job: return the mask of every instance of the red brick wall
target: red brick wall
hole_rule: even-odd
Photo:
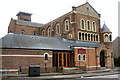
[[[15,33],[15,27],[16,21],[15,20],[11,18],[8,28],[8,33]]]
[[[26,26],[28,27],[24,26],[20,25],[22,26],[18,25],[16,25],[15,28],[15,33],[17,33],[21,34],[21,31],[24,30],[24,34],[32,34],[33,36],[34,30],[38,36],[39,34],[39,29],[36,27],[32,27]]]
[[[86,61],[80,61],[80,66],[85,66],[86,65],[87,70],[91,70],[100,69],[100,52],[103,50],[105,51],[105,56],[108,56],[109,54],[109,58],[105,58],[105,62],[106,68],[112,68],[113,64],[114,66],[113,59],[111,57],[111,50],[107,49],[104,45],[102,45],[98,48],[92,49],[87,48],[89,49],[86,49]],[[78,55],[78,49],[81,49],[79,48],[75,48],[74,51],[75,57],[74,55],[75,59],[75,66],[78,67],[79,66]],[[99,57],[96,57],[96,55],[99,56]],[[82,53],[81,55],[83,55]]]
[[[88,16],[79,13],[79,14],[77,14],[77,26],[78,26],[78,29],[81,29],[80,22],[81,19],[84,19],[85,20],[85,29],[87,29],[87,25],[86,22],[88,20],[90,21],[90,30],[92,30],[92,23],[94,21],[96,25],[96,32],[99,33],[99,28],[100,28],[100,25],[99,24],[100,24],[100,20],[98,18],[95,18],[90,16],[88,17]],[[92,32],[92,31],[87,31],[87,32]],[[85,31],[86,31],[86,30]]]
[[[45,62],[47,67],[52,67],[52,57],[49,57],[50,56],[52,56],[52,51],[38,50],[25,50],[19,49],[21,50],[17,49],[13,50],[9,49],[3,49],[2,51],[2,55],[18,55],[16,56],[3,56],[2,59],[2,67],[3,69],[7,68],[12,69],[16,69],[20,67],[20,66],[25,67],[29,66],[30,65],[40,65],[41,68],[44,68],[45,66]],[[45,61],[44,53],[48,53],[50,55],[48,57],[48,61]],[[32,55],[38,55],[39,56],[40,55],[43,57],[39,57],[35,56],[36,57],[33,56],[32,58]],[[31,55],[31,56],[24,56],[25,55]],[[23,56],[19,56],[19,55],[23,55]]]

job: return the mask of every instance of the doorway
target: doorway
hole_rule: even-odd
[[[73,67],[74,65],[73,66],[74,62],[73,64],[74,60],[74,54],[70,52],[53,52],[53,67]]]
[[[100,65],[101,67],[105,67],[105,51],[101,51],[100,54]]]

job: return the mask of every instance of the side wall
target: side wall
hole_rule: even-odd
[[[12,69],[18,69],[23,68],[21,69],[26,68],[28,68],[30,64],[31,65],[39,65],[41,69],[41,70],[45,68],[45,66],[48,68],[52,68],[52,51],[42,50],[32,50],[18,49],[3,49],[2,52],[2,56],[1,54],[2,58],[2,69],[9,69],[7,70]],[[45,54],[48,54],[48,59],[46,62],[45,58]]]

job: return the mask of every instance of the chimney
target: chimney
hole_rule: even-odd
[[[76,7],[74,5],[72,8],[72,11],[76,11]]]
[[[33,14],[23,12],[19,12],[16,16],[18,16],[17,20],[18,19],[19,20],[30,21],[31,23],[31,15]]]

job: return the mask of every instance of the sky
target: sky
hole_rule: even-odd
[[[114,40],[118,35],[118,4],[119,0],[1,0],[0,3],[0,38],[1,38],[6,35],[7,35],[8,28],[10,21],[11,18],[16,19],[18,19],[17,18],[16,14],[20,11],[34,14],[32,16],[32,22],[42,23],[44,24],[50,22],[50,21],[55,19],[72,10],[72,6],[74,6],[76,7],[83,4],[87,1],[91,4],[96,11],[101,14],[101,28],[105,22],[108,28],[112,31],[113,39]]]

